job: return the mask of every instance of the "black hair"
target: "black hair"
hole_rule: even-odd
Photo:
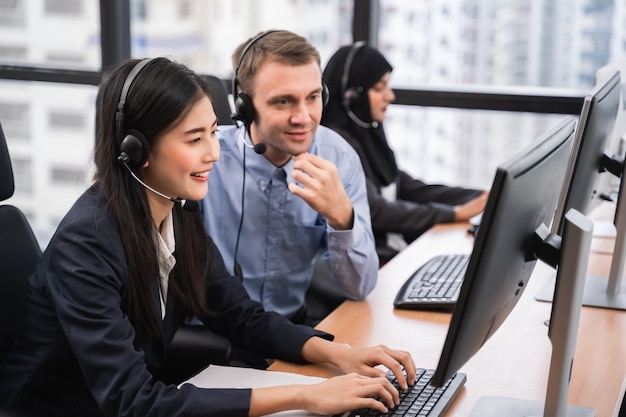
[[[135,328],[138,337],[161,337],[161,320],[153,304],[150,287],[158,273],[157,251],[154,239],[155,228],[144,188],[132,178],[126,167],[118,162],[120,138],[115,135],[116,126],[115,117],[123,84],[132,68],[137,64],[138,60],[128,60],[115,68],[107,74],[99,89],[96,108],[96,117],[95,178],[111,213],[117,222],[124,251],[128,278],[128,291],[125,295],[123,308]],[[124,130],[138,130],[146,138],[149,149],[155,144],[169,128],[186,116],[196,102],[205,96],[210,98],[209,87],[206,81],[185,66],[165,58],[156,58],[149,62],[136,77],[129,90],[124,108]],[[182,315],[206,316],[208,312],[206,300],[206,277],[212,275],[209,252],[210,239],[204,231],[200,213],[184,211],[176,204],[173,211],[176,245],[175,255],[177,262],[170,275],[169,287],[182,307]],[[134,169],[135,174],[140,178],[141,172],[140,167]],[[207,256],[196,256],[202,252]]]

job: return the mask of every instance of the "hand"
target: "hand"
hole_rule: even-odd
[[[304,359],[313,363],[328,363],[334,365],[345,373],[355,372],[361,375],[373,378],[386,378],[386,371],[375,367],[382,365],[394,373],[401,388],[406,390],[416,379],[416,366],[409,352],[391,349],[384,345],[362,348],[353,348],[349,345],[331,341],[317,337],[311,337],[303,345],[301,354]]]
[[[250,404],[249,417],[255,417],[290,410],[304,410],[323,415],[332,415],[363,408],[372,408],[383,413],[388,411],[387,407],[392,408],[399,404],[399,393],[386,377],[371,378],[355,373],[334,377],[317,384],[307,385],[292,385],[258,388],[252,390]]]
[[[386,377],[377,377],[373,378],[360,375],[356,373],[351,373],[346,375],[338,376],[308,387],[305,395],[307,403],[304,408],[311,412],[324,415],[332,415],[363,408],[372,408],[384,414],[388,411],[385,405],[389,408],[393,408],[399,404],[399,394]]]
[[[461,222],[462,221],[468,221],[472,217],[480,213],[484,210],[488,197],[488,192],[483,192],[481,195],[460,206],[456,206],[454,210],[455,217],[455,221]]]
[[[299,184],[291,183],[287,186],[293,194],[301,198],[312,208],[325,217],[329,225],[338,230],[352,229],[354,215],[351,202],[341,182],[337,168],[334,164],[316,155],[304,153],[293,157],[294,161],[293,179]]]
[[[332,357],[335,359],[333,363],[345,372],[356,372],[362,375],[375,378],[378,377],[386,378],[386,371],[375,367],[381,364],[394,373],[402,389],[408,389],[408,386],[413,384],[416,376],[416,366],[410,354],[405,351],[391,349],[384,345],[379,345],[374,347],[360,348],[354,348],[344,345],[344,349]]]

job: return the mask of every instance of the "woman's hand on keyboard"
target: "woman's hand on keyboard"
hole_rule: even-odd
[[[353,373],[331,378],[321,383],[306,387],[306,410],[324,415],[341,413],[358,409],[371,408],[385,413],[399,404],[399,393],[385,376],[373,378]]]
[[[402,389],[408,389],[409,384],[412,385],[416,375],[416,366],[410,354],[405,351],[395,350],[383,345],[379,345],[374,347],[360,348],[351,348],[342,358],[338,358],[336,365],[340,367],[344,372],[356,372],[362,375],[373,377],[386,377],[386,371],[375,367],[381,364],[394,373]]]
[[[362,348],[353,348],[349,345],[333,342],[317,337],[311,337],[303,346],[302,355],[304,359],[314,363],[330,363],[347,373],[355,372],[361,375],[375,378],[380,377],[386,378],[386,372],[376,366],[382,365],[394,373],[402,389],[407,389],[409,384],[413,385],[416,375],[416,366],[409,352],[392,349],[384,345]]]
[[[349,411],[366,408],[372,408],[384,414],[389,410],[385,407],[393,408],[399,404],[399,393],[387,377],[368,377],[354,373],[334,377],[319,383],[256,388],[252,390],[249,415],[253,417],[291,410],[306,410],[313,413],[325,415],[340,414]]]

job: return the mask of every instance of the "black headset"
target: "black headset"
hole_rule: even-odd
[[[259,34],[250,40],[243,49],[235,69],[232,85],[232,93],[234,100],[234,112],[231,117],[233,121],[241,121],[244,125],[249,126],[255,118],[255,112],[252,100],[248,94],[238,91],[239,83],[238,78],[238,71],[244,60],[245,56],[254,44],[264,37],[272,33],[284,31],[282,30],[269,30]],[[322,99],[324,107],[327,104],[329,95],[327,86],[322,81]]]
[[[355,57],[359,50],[367,45],[365,41],[359,41],[352,44],[348,52],[341,77],[341,83],[342,105],[352,121],[363,128],[378,127],[378,122],[374,121],[369,123],[362,120],[355,115],[351,108],[352,104],[357,100],[363,92],[363,87],[349,87],[349,74]]]
[[[121,91],[120,98],[115,116],[115,129],[116,141],[119,145],[119,154],[117,159],[121,163],[131,167],[138,167],[143,165],[147,160],[149,153],[149,148],[148,141],[142,133],[136,130],[130,130],[126,131],[124,125],[124,109],[128,94],[133,82],[144,67],[151,62],[154,58],[147,58],[138,62],[130,71],[125,80]]]
[[[347,108],[351,106],[352,102],[356,101],[362,91],[362,87],[355,88],[353,87],[349,87],[349,74],[355,56],[360,49],[366,45],[366,41],[359,41],[352,44],[348,52],[347,57],[345,62],[341,79],[342,105]]]

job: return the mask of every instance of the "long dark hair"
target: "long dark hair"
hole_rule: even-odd
[[[160,337],[161,333],[161,321],[154,306],[150,288],[158,273],[157,251],[154,239],[154,226],[145,190],[137,181],[132,178],[126,167],[118,162],[120,138],[116,137],[116,126],[115,117],[124,80],[139,60],[128,60],[108,73],[100,87],[97,100],[96,143],[95,152],[96,178],[112,215],[117,221],[124,250],[128,277],[128,292],[125,296],[123,306],[140,339],[146,336]],[[195,103],[204,96],[210,97],[209,88],[205,80],[183,65],[164,58],[155,58],[141,70],[128,91],[124,113],[124,129],[141,131],[151,148],[169,127],[186,116]],[[182,315],[192,314],[202,317],[209,313],[206,301],[206,277],[212,272],[208,253],[210,241],[204,230],[199,212],[184,212],[177,204],[173,210],[176,244],[175,255],[177,262],[170,276],[169,287],[182,307]],[[141,170],[134,167],[134,173],[141,178]],[[197,256],[198,252],[207,256]]]

